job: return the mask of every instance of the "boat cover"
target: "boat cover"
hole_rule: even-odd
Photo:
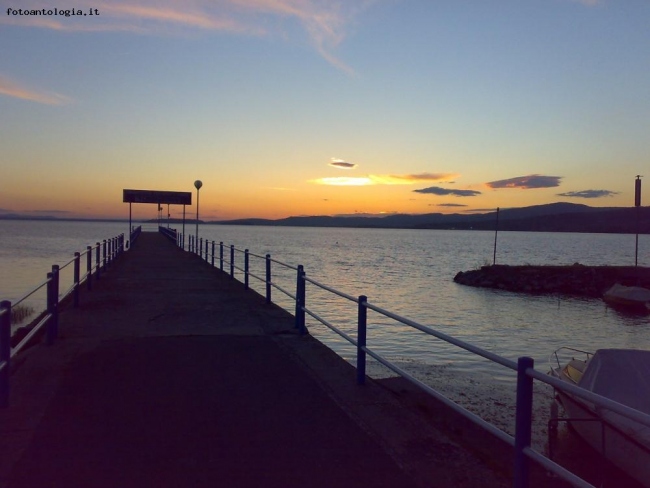
[[[589,361],[586,369],[578,385],[595,393],[650,415],[650,351],[621,349],[602,349],[597,351]],[[598,407],[594,409],[628,434],[647,445],[650,439],[650,428],[609,411],[604,411]]]
[[[615,303],[632,305],[635,304],[641,305],[650,302],[650,290],[645,288],[633,286],[624,286],[617,283],[605,292],[603,296],[603,300]]]

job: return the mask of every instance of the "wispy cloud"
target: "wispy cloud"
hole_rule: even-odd
[[[341,159],[335,158],[331,158],[329,165],[340,169],[354,169],[358,166],[357,165],[356,163],[352,163]]]
[[[481,194],[481,192],[476,190],[471,190],[449,189],[434,186],[434,187],[412,190],[417,193],[427,194],[431,194],[445,196],[449,196],[447,195],[462,197],[471,197],[476,196]]]
[[[593,7],[601,4],[602,2],[602,0],[571,0],[578,3],[580,3],[586,6]]]
[[[0,94],[11,97],[49,105],[61,105],[71,102],[70,98],[60,94],[56,93],[39,90],[31,88],[1,75],[0,76]]]
[[[29,210],[25,211],[28,213],[39,214],[56,214],[63,215],[73,213],[70,211],[65,210],[49,209],[51,210],[44,209],[40,209],[38,210]]]
[[[496,189],[505,188],[531,189],[555,187],[560,185],[561,176],[547,176],[536,174],[524,176],[490,182],[485,184],[490,188]]]
[[[440,204],[429,204],[429,206],[444,207],[467,207],[468,205],[463,204],[447,203],[444,203]]]
[[[326,0],[223,0],[216,2],[212,0],[118,0],[114,1],[98,0],[76,0],[74,7],[85,13],[97,8],[99,15],[73,16],[4,15],[0,17],[0,23],[67,31],[126,31],[141,34],[165,35],[171,32],[202,30],[208,30],[256,36],[273,35],[289,39],[288,26],[283,20],[297,20],[312,46],[330,64],[352,75],[354,70],[336,56],[335,51],[346,37],[349,24],[373,2],[369,0],[332,1]],[[51,5],[37,0],[32,2],[21,2],[21,9],[52,9]]]
[[[421,173],[419,174],[406,174],[400,175],[396,174],[380,175],[370,175],[363,177],[357,177],[353,178],[347,177],[330,177],[314,179],[309,181],[310,183],[326,185],[338,185],[354,186],[377,185],[409,185],[419,183],[426,181],[447,181],[458,176],[457,174],[443,173]]]
[[[375,183],[368,177],[327,177],[311,180],[309,180],[310,183],[323,185],[340,186],[363,186],[372,185]]]
[[[404,184],[409,185],[424,182],[448,182],[458,177],[459,175],[455,173],[421,173],[417,174],[406,174],[398,175],[400,174],[380,175],[370,175],[371,178],[375,180],[379,184]]]
[[[610,197],[621,192],[617,192],[608,190],[584,190],[580,191],[575,191],[560,193],[557,194],[557,196],[567,197],[574,198],[587,198],[585,199],[595,198]]]
[[[151,5],[120,3],[110,3],[102,6],[102,12],[127,21],[136,19],[140,22],[147,21],[164,24],[173,24],[193,28],[234,32],[256,34],[262,34],[263,30],[238,21],[221,12],[215,12],[205,8],[198,7],[189,2],[185,5],[179,5],[161,6],[159,2]]]

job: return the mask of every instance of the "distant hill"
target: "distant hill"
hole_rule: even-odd
[[[553,232],[629,233],[636,233],[637,209],[633,207],[591,207],[586,205],[561,202],[549,204],[507,209],[499,211],[499,230]],[[377,217],[357,216],[338,217],[334,216],[297,216],[274,220],[257,218],[210,222],[219,225],[254,225],[332,227],[377,228],[441,229],[494,230],[496,223],[496,211],[479,214],[445,214],[437,213],[413,215],[409,214],[397,214]],[[650,207],[641,207],[638,212],[639,220],[639,233],[650,233]]]
[[[641,207],[637,210],[633,207],[592,207],[581,204],[560,202],[550,204],[504,209],[499,212],[499,230],[512,231],[569,232],[610,233],[636,233],[638,215],[639,233],[650,233],[650,207]],[[478,214],[444,214],[440,213],[420,214],[395,214],[384,216],[296,216],[275,220],[256,218],[206,222],[199,220],[201,224],[225,225],[334,227],[365,228],[494,230],[496,223],[496,211]],[[67,220],[82,220],[86,221],[99,219],[76,219],[47,216],[33,217],[15,214],[0,214],[0,219]],[[170,219],[170,223],[177,225],[182,223],[182,219]],[[186,219],[185,223],[190,226],[196,223],[195,219]],[[156,218],[147,222],[156,223]],[[123,219],[115,219],[114,221],[126,221]],[[164,226],[168,220],[162,220]]]

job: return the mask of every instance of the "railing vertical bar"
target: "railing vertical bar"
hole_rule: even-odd
[[[297,270],[296,293],[295,323],[295,326],[301,335],[305,333],[305,313],[304,309],[306,302],[305,291],[306,291],[304,278],[305,274],[303,265],[298,265]]]
[[[9,400],[9,391],[11,346],[10,342],[11,338],[11,301],[0,301],[0,311],[5,311],[0,317],[0,364],[5,362],[5,366],[0,373],[0,408],[4,408],[8,406]]]
[[[74,253],[75,258],[74,263],[74,272],[73,270],[74,276],[73,278],[74,282],[74,287],[73,304],[75,308],[79,306],[79,293],[80,271],[80,255],[79,251]]]
[[[224,244],[222,240],[219,245],[220,247],[220,270],[223,271],[224,269]]]
[[[244,259],[244,284],[245,290],[249,290],[249,250],[245,248]]]
[[[271,303],[271,288],[272,290],[271,282],[272,284],[271,277],[271,255],[266,253],[265,259],[266,279],[265,284],[266,282],[266,303],[269,304]]]
[[[88,245],[86,249],[87,251],[86,259],[87,263],[87,269],[86,271],[87,275],[86,280],[87,278],[87,288],[89,291],[92,290],[92,247]]]
[[[54,339],[58,338],[59,318],[59,301],[60,279],[60,265],[52,265],[53,285],[54,308],[54,312],[51,321],[52,326],[54,333]]]
[[[104,239],[102,243],[102,254],[103,260],[102,258],[103,265],[103,269],[105,272],[107,265],[107,241]]]
[[[98,241],[96,244],[96,277],[98,281],[100,278],[100,260],[101,262],[100,255],[100,251],[101,245]]]
[[[47,273],[47,312],[51,317],[47,325],[46,334],[46,344],[51,346],[54,342],[55,338],[52,322],[53,322],[53,315],[55,312],[55,303],[56,301],[54,287],[54,277],[52,272]]]
[[[231,244],[230,249],[230,278],[233,279],[234,277],[234,267],[235,253],[235,249],[234,244]]]
[[[357,384],[361,385],[365,384],[366,372],[366,353],[365,349],[367,341],[367,309],[366,304],[368,296],[362,295],[358,297],[358,323],[357,346]]]
[[[211,252],[212,250],[211,261],[211,266],[214,267],[215,259],[215,248],[216,242],[214,241],[212,241]]]
[[[528,488],[529,484],[529,461],[524,451],[526,448],[530,447],[531,441],[532,412],[533,398],[533,378],[526,374],[527,370],[534,367],[534,360],[529,357],[519,357],[517,365],[517,378],[515,434],[514,488]]]

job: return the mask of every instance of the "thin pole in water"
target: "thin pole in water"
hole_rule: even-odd
[[[494,240],[493,261],[493,265],[497,264],[496,263],[496,259],[497,241],[498,232],[499,218],[499,211],[500,211],[499,207],[497,207],[496,211],[496,215],[495,234]]]

